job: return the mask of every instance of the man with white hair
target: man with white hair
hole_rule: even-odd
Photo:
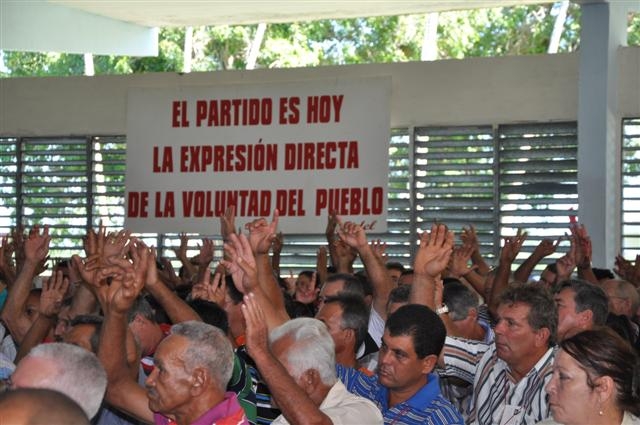
[[[26,357],[19,362],[11,378],[11,388],[40,388],[58,391],[68,396],[83,408],[89,418],[93,418],[101,406],[107,384],[107,377],[105,371],[95,354],[74,345],[63,343],[40,344],[33,348]]]
[[[350,393],[336,377],[335,349],[334,343],[325,325],[317,319],[307,318],[300,318],[289,321],[274,329],[270,335],[270,345],[267,341],[267,332],[264,313],[252,296],[246,296],[243,311],[247,325],[247,347],[261,374],[283,414],[274,420],[273,424],[280,425],[292,423],[345,424],[383,424],[383,419],[380,410],[370,401]]]

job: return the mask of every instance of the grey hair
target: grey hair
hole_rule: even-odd
[[[202,322],[196,321],[187,321],[171,326],[171,334],[182,336],[188,340],[188,346],[184,354],[185,367],[189,370],[204,366],[209,372],[213,380],[213,382],[220,391],[224,392],[233,373],[234,354],[230,343],[228,339],[220,329]]]
[[[293,342],[287,354],[287,359],[292,376],[296,381],[309,369],[317,370],[323,383],[328,386],[334,385],[337,380],[335,368],[335,345],[324,323],[314,318],[296,318],[285,323],[271,331],[269,337],[271,344],[285,337],[291,338]]]
[[[445,280],[443,292],[443,302],[449,309],[449,317],[454,321],[463,320],[467,318],[471,309],[477,309],[479,302],[478,295],[458,280],[450,279],[452,280]]]
[[[37,345],[29,352],[28,357],[46,359],[56,364],[55,373],[44,378],[39,382],[33,382],[30,387],[37,388],[43,388],[58,391],[68,396],[80,405],[89,418],[94,417],[101,406],[107,385],[107,376],[103,367],[95,354],[75,345],[64,343],[50,343]]]

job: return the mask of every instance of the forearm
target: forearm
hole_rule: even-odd
[[[489,273],[490,269],[490,268],[480,253],[478,249],[477,249],[473,251],[471,258],[472,263],[477,266],[477,269],[480,274],[484,276],[485,275]]]
[[[96,297],[84,283],[81,283],[77,288],[71,303],[70,316],[74,317],[78,315],[89,314],[95,314],[98,309],[98,302]]]
[[[590,282],[597,285],[599,284],[599,282],[592,269],[591,264],[587,264],[578,267],[578,277],[582,279]]]
[[[469,270],[466,274],[462,275],[462,276],[473,288],[477,293],[484,297],[485,295],[485,284],[486,278],[480,275],[473,270]]]
[[[507,289],[509,282],[509,277],[511,270],[511,262],[507,261],[501,261],[496,271],[496,273],[487,301],[487,305],[490,312],[496,318],[497,309],[499,302],[500,295]]]
[[[176,295],[176,293],[170,290],[158,280],[156,283],[146,286],[147,290],[162,307],[173,324],[179,323],[192,320],[198,321],[202,321],[198,314],[183,300]]]
[[[55,323],[55,316],[46,316],[40,313],[37,318],[24,336],[18,350],[14,363],[16,364],[24,357],[28,354],[31,349],[43,341]]]
[[[265,295],[273,305],[274,309],[278,311],[285,311],[284,299],[278,283],[275,278],[268,253],[255,255],[257,275],[258,275],[258,280]]]
[[[278,406],[289,423],[296,424],[332,424],[331,419],[323,413],[320,410],[299,386],[275,357],[269,352],[259,352],[251,355],[256,363],[262,377],[266,383],[273,397],[277,400]]]
[[[368,276],[373,286],[373,306],[383,319],[386,319],[386,307],[390,292],[393,288],[393,283],[384,265],[378,259],[368,244],[359,248],[358,251],[366,270]]]
[[[435,288],[436,282],[435,278],[424,274],[415,273],[413,284],[411,285],[411,289],[409,301],[412,304],[416,304],[425,305],[435,311]]]
[[[514,279],[519,282],[526,283],[529,279],[531,273],[537,264],[541,261],[543,257],[539,256],[534,252],[520,265],[514,273]]]
[[[153,413],[149,410],[145,391],[135,381],[131,375],[127,364],[126,345],[127,322],[125,313],[108,313],[105,318],[101,332],[98,356],[106,371],[108,379],[108,383],[105,400],[116,408],[121,410],[139,419],[145,423],[153,423]]]
[[[271,266],[275,276],[280,276],[280,253],[278,252],[273,252],[272,256],[271,257]]]
[[[8,292],[6,301],[2,311],[2,318],[5,319],[5,315],[10,316],[15,316],[19,314],[23,314],[26,302],[33,285],[32,284],[33,279],[38,262],[26,260],[13,285],[7,288]]]

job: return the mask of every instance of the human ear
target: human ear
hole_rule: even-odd
[[[193,370],[191,377],[191,391],[190,391],[193,396],[197,396],[201,394],[206,390],[208,386],[209,376],[206,370],[202,367],[198,367]]]
[[[438,360],[438,356],[436,355],[429,355],[422,359],[422,364],[421,373],[427,375],[425,374],[431,373],[434,369],[436,365]]]

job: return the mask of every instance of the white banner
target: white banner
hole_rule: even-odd
[[[286,233],[323,233],[329,211],[336,211],[341,217],[364,224],[372,232],[386,232],[388,165],[391,78],[384,77],[279,84],[164,88],[160,89],[136,88],[129,91],[127,116],[126,227],[135,232],[185,232],[212,235],[219,233],[219,217],[229,205],[236,205],[237,226],[260,217],[270,217],[275,209],[279,209],[281,229]]]

